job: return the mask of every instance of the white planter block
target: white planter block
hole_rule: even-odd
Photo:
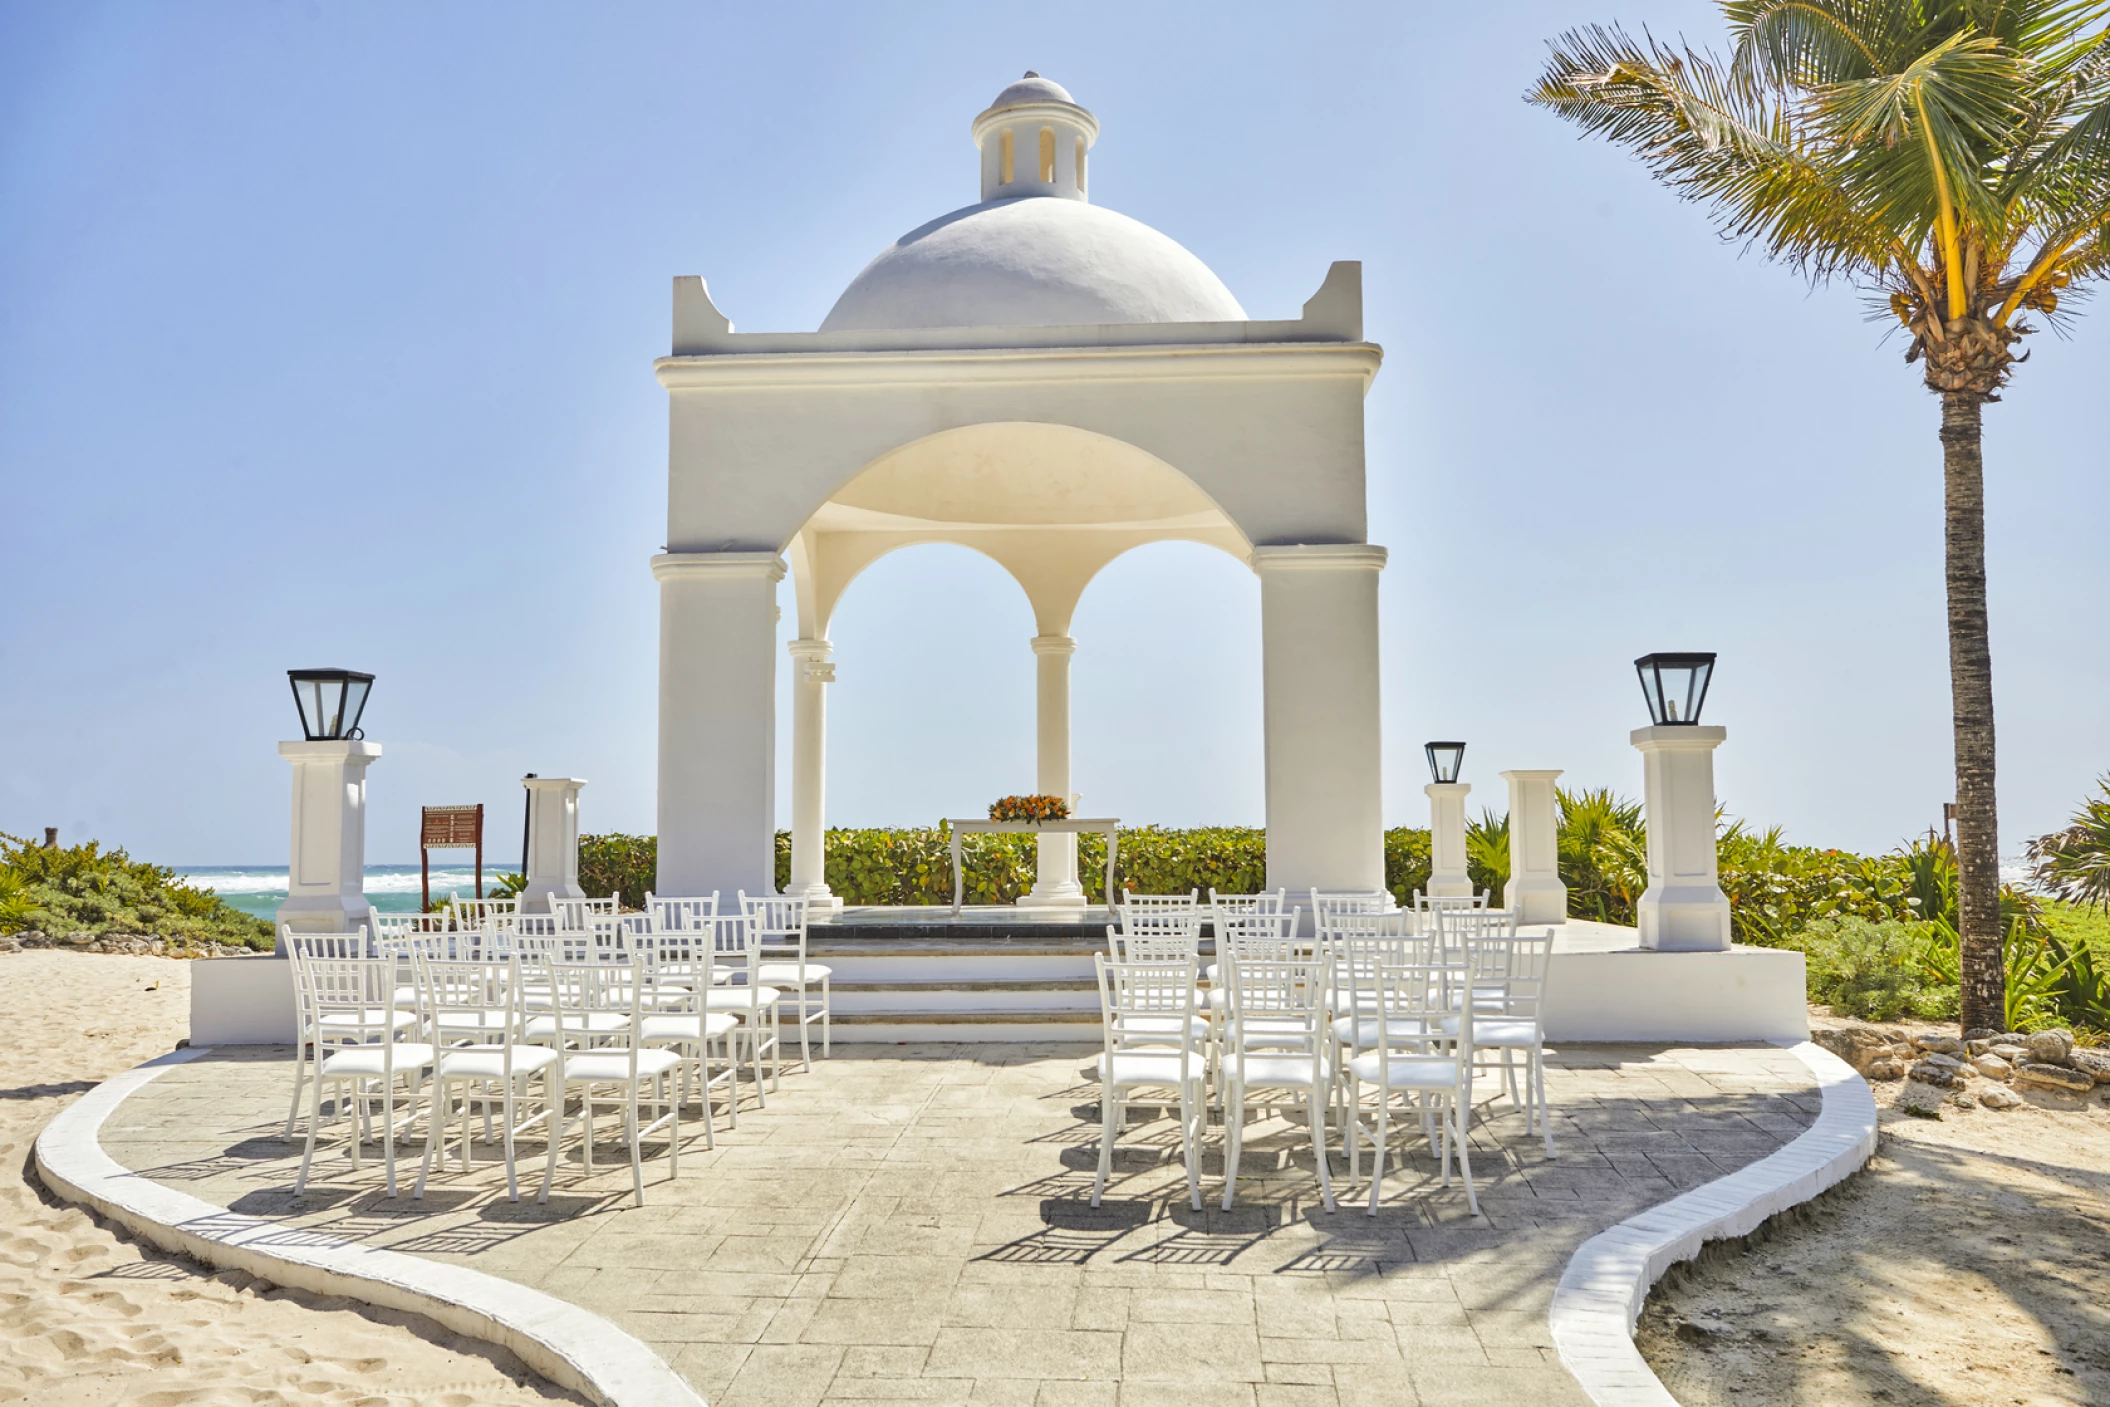
[[[278,752],[292,764],[292,799],[288,897],[277,910],[277,922],[300,932],[347,932],[368,921],[371,909],[363,893],[365,770],[383,751],[378,743],[350,740],[280,742]]]
[[[579,792],[587,781],[575,778],[525,778],[529,798],[530,814],[526,885],[520,896],[522,910],[548,912],[551,897],[573,899],[586,897],[578,882]]]
[[[1716,815],[1712,754],[1727,735],[1724,727],[1700,725],[1660,725],[1633,730],[1631,741],[1644,758],[1644,795],[1647,830],[1648,887],[1637,903],[1637,923],[1643,947],[1669,952],[1726,951],[1731,945],[1730,905],[1718,882]]]
[[[1504,907],[1516,910],[1520,924],[1565,924],[1567,917],[1567,889],[1559,877],[1555,784],[1563,769],[1508,770],[1499,774],[1509,783],[1509,811],[1510,877],[1502,899]]]
[[[1471,896],[1473,889],[1468,873],[1465,808],[1471,785],[1464,783],[1430,783],[1423,788],[1430,802],[1431,820],[1431,874],[1425,893],[1433,897],[1456,897]]]

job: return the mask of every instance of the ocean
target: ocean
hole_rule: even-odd
[[[195,866],[174,868],[196,887],[210,888],[233,907],[269,921],[288,894],[288,869],[283,866]],[[420,868],[415,865],[369,865],[365,871],[363,889],[374,910],[385,913],[416,913],[420,905]],[[430,887],[435,898],[454,893],[466,899],[475,891],[475,866],[450,862],[432,865]],[[523,866],[514,861],[485,861],[484,877],[487,888],[501,872],[519,872]]]

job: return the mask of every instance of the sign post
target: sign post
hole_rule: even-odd
[[[433,849],[471,848],[475,849],[475,898],[482,899],[483,834],[484,806],[480,803],[475,805],[422,807],[421,843],[421,873],[422,911],[430,911],[429,851]]]

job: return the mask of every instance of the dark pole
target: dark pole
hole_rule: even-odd
[[[532,793],[524,787],[523,832],[522,851],[522,879],[525,884],[529,862],[530,831],[532,814]],[[529,773],[523,781],[537,779],[538,774]]]
[[[421,896],[422,902],[421,913],[430,912],[431,908],[429,888],[429,849],[421,843]]]
[[[483,835],[484,807],[482,803],[477,803],[475,866],[475,898],[480,901],[485,897],[483,893]]]

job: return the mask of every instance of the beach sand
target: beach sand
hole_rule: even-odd
[[[410,1404],[433,1407],[582,1401],[540,1380],[511,1353],[461,1337],[424,1318],[278,1288],[241,1273],[215,1274],[194,1262],[138,1246],[34,1184],[30,1153],[36,1134],[61,1108],[101,1080],[171,1049],[188,1029],[189,965],[175,960],[33,951],[0,956],[0,1009],[6,1024],[0,1052],[0,1400],[49,1407],[211,1407],[283,1403]]]

